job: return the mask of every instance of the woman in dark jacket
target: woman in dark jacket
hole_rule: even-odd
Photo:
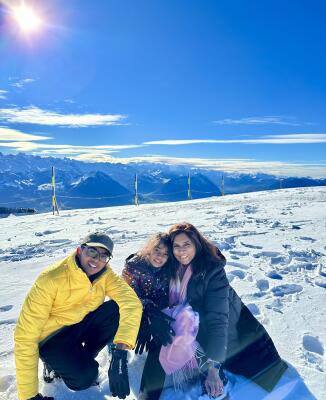
[[[188,277],[186,292],[186,301],[199,316],[199,329],[196,339],[205,355],[205,364],[207,368],[203,384],[207,394],[214,397],[223,393],[222,373],[224,368],[233,373],[242,375],[256,383],[268,391],[272,390],[287,367],[286,363],[282,361],[270,337],[265,329],[255,318],[230,286],[224,270],[226,262],[225,258],[217,248],[200,234],[194,226],[188,223],[174,224],[169,231],[176,268],[176,274],[170,283],[170,287],[180,288],[184,277]],[[151,358],[152,364],[144,367],[143,378],[145,384],[142,389],[141,399],[152,400],[159,398],[164,382],[164,370],[161,376],[157,375],[158,368],[154,366],[158,363],[159,350],[156,350],[156,357]],[[175,305],[175,295],[173,301],[171,305]]]
[[[123,277],[134,290],[143,304],[143,314],[135,350],[136,354],[142,354],[144,350],[147,351],[152,340],[157,344],[164,345],[171,342],[171,337],[174,333],[170,326],[171,319],[165,314],[160,311],[167,307],[169,302],[169,282],[173,275],[172,266],[172,258],[171,245],[169,237],[166,233],[158,233],[149,239],[149,240],[141,250],[135,254],[130,255],[126,260],[125,266],[122,273]]]

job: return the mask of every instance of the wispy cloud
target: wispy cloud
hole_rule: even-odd
[[[5,90],[0,90],[0,99],[6,99],[6,97],[7,99],[6,94],[9,92]]]
[[[22,89],[28,84],[35,82],[35,79],[30,78],[26,78],[24,79],[20,79],[15,82],[11,83],[10,86],[20,89]]]
[[[215,143],[219,142],[216,140],[196,139],[189,139],[182,140],[175,139],[171,140],[165,140],[151,141],[147,141],[142,144],[149,145],[180,145],[199,144]]]
[[[4,108],[0,109],[0,120],[4,121],[7,123],[16,123],[33,124],[64,127],[74,128],[105,125],[122,125],[126,123],[121,122],[127,118],[125,115],[115,114],[64,114],[49,110],[39,108],[31,105],[30,107],[20,108],[15,107],[11,108]]]
[[[213,121],[214,123],[222,125],[263,125],[261,124],[269,125],[273,124],[280,125],[301,126],[299,125],[303,125],[297,121],[295,117],[272,116],[264,116],[260,117],[249,117],[237,119],[229,119],[229,118],[221,120]]]
[[[326,140],[326,134],[322,133],[309,133],[307,134],[293,134],[273,135],[268,135],[264,137],[268,138],[283,139],[300,140],[304,140],[308,142],[311,140],[312,141],[317,140],[318,142],[320,141],[325,142]]]
[[[35,141],[48,140],[53,138],[51,137],[44,136],[38,135],[28,134],[17,130],[5,127],[0,127],[0,147],[3,146],[2,140],[3,141],[11,141],[20,142]]]
[[[110,154],[119,152],[122,150],[133,148],[143,147],[143,145],[135,144],[111,145],[98,145],[94,146],[78,145],[62,144],[40,143],[40,141],[52,139],[54,138],[41,135],[35,135],[26,133],[18,130],[5,127],[0,127],[0,149],[3,148],[10,149],[17,152],[27,152],[36,153],[40,155],[52,155],[65,156],[77,159],[88,160],[93,162],[99,159],[103,160],[111,157]]]
[[[254,139],[195,139],[185,140],[169,140],[147,141],[142,144],[149,145],[180,145],[203,144],[235,144],[233,143],[242,144],[297,144],[320,143],[326,143],[326,134],[298,134],[276,135],[270,135],[262,136],[258,138]]]

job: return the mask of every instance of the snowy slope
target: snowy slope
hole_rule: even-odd
[[[86,233],[100,229],[110,234],[115,244],[112,266],[119,273],[122,269],[125,258],[140,247],[151,233],[167,230],[174,222],[188,221],[194,224],[223,251],[228,261],[226,269],[231,284],[272,336],[282,357],[297,370],[313,394],[319,399],[326,399],[326,363],[325,356],[326,334],[325,324],[326,314],[324,305],[326,300],[326,188],[318,187],[252,193],[176,203],[65,211],[59,216],[43,214],[0,219],[0,269],[1,273],[0,294],[0,400],[16,400],[15,373],[13,351],[13,331],[24,297],[39,272],[47,265],[71,252]],[[69,391],[62,383],[46,384],[40,381],[40,389],[44,394],[55,395],[56,399],[111,399],[107,378],[107,354],[104,350],[99,356],[101,386],[77,393]],[[129,399],[136,399],[143,358],[131,359],[131,385],[135,392]],[[165,391],[164,399],[178,398],[177,394]],[[198,398],[194,390],[188,392],[188,398]],[[284,398],[280,395],[268,398],[273,400]]]

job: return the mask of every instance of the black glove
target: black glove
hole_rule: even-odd
[[[146,310],[148,313],[150,324],[150,330],[152,335],[155,342],[165,346],[172,343],[172,337],[175,336],[175,332],[171,326],[171,324],[175,319],[167,315],[161,311],[158,307],[153,304],[148,304]]]
[[[143,314],[137,339],[136,343],[135,352],[136,354],[140,354],[141,355],[144,351],[145,350],[147,352],[149,348],[149,344],[151,339],[151,333],[149,325],[148,316]]]
[[[130,393],[129,379],[128,375],[127,358],[127,350],[114,349],[112,352],[112,357],[108,373],[110,389],[113,397],[117,396],[121,399],[125,399]]]
[[[41,394],[37,394],[37,395],[27,400],[54,400],[54,397],[44,396]]]

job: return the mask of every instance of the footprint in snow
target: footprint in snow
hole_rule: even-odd
[[[11,310],[13,307],[13,305],[6,305],[4,306],[0,306],[0,312],[5,312]]]
[[[248,205],[244,207],[244,213],[248,214],[252,214],[257,212],[258,211],[258,207]]]
[[[284,313],[280,310],[283,308],[283,302],[278,297],[276,300],[275,298],[271,304],[264,305],[267,309],[271,309],[276,312],[283,314]]]
[[[15,381],[15,377],[12,375],[8,375],[0,377],[0,393],[2,393],[6,392]]]
[[[39,236],[48,235],[56,233],[61,232],[61,229],[57,230],[46,230],[42,232],[35,232],[35,236]]]
[[[308,351],[310,352],[319,354],[319,355],[323,356],[325,352],[324,350],[324,346],[319,339],[320,338],[307,334],[303,336],[303,348]]]
[[[263,249],[263,247],[258,245],[254,245],[243,243],[245,242],[240,242],[241,245],[245,247],[247,247],[253,249]]]
[[[281,285],[273,287],[271,290],[274,295],[275,296],[279,297],[283,297],[284,295],[288,295],[301,292],[303,289],[304,288],[300,285],[294,284],[284,284],[286,285]]]
[[[323,267],[321,264],[318,268],[318,274],[322,277],[326,277],[326,272],[323,271]]]
[[[320,372],[324,372],[323,361],[325,351],[324,350],[324,346],[319,339],[320,338],[307,334],[303,336],[302,342],[303,352],[303,357],[308,365],[315,368]]]
[[[273,270],[267,273],[267,277],[272,278],[270,279],[282,280],[283,278],[280,274]]]
[[[269,284],[268,280],[264,279],[259,279],[258,281],[257,279],[256,285],[259,289],[259,290],[263,292],[268,290],[269,288]]]
[[[278,221],[276,221],[274,222],[269,225],[271,228],[275,228],[280,226],[282,224]]]
[[[242,269],[247,270],[248,270],[249,267],[244,264],[236,262],[230,262],[230,260],[227,264],[227,266],[231,266]]]
[[[310,237],[300,236],[299,239],[307,241],[314,242],[317,240],[315,239]]]
[[[256,258],[264,257],[268,257],[273,258],[281,256],[281,253],[277,252],[269,251],[264,251],[257,253],[252,256]]]
[[[301,227],[297,225],[292,225],[292,229],[299,230],[301,229]]]
[[[69,239],[50,239],[52,240],[48,240],[45,242],[51,245],[52,244],[59,245],[66,244],[70,244],[72,241]]]
[[[322,281],[324,280],[316,280],[315,283],[315,285],[320,286],[318,287],[326,288],[326,280]]]
[[[231,250],[230,253],[234,255],[242,256],[246,256],[249,255],[249,252],[245,251]]]
[[[285,264],[286,262],[286,258],[281,256],[276,256],[278,257],[271,257],[271,261],[270,259],[271,265]]]
[[[229,280],[230,281],[231,281],[236,277],[240,279],[241,280],[245,278],[246,277],[246,273],[244,271],[240,270],[233,270],[228,273],[227,272],[227,276]]]

